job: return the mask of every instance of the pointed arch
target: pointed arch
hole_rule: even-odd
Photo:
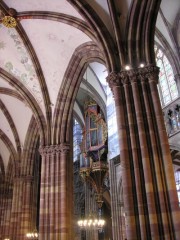
[[[41,140],[43,145],[47,143],[48,141],[48,137],[46,133],[47,125],[46,126],[46,121],[42,112],[34,97],[32,95],[22,83],[17,79],[11,75],[6,71],[4,69],[0,68],[0,75],[2,78],[13,86],[28,104],[30,107],[35,117],[39,127],[40,131]]]
[[[70,61],[69,66],[65,73],[61,87],[58,96],[57,100],[54,114],[53,119],[54,119],[53,126],[53,138],[52,140],[53,144],[58,144],[62,142],[69,142],[69,134],[68,130],[70,126],[71,119],[75,98],[77,94],[81,81],[87,66],[87,63],[95,60],[101,63],[104,63],[103,56],[96,44],[92,42],[89,42],[82,45],[76,49]]]
[[[86,20],[89,24],[93,32],[95,32],[96,38],[96,42],[102,50],[104,55],[107,68],[109,72],[115,71],[119,69],[120,69],[120,64],[118,56],[118,50],[111,35],[110,34],[105,25],[102,21],[97,14],[88,3],[84,3],[84,0],[78,0],[76,1],[68,0],[69,3],[75,7],[78,11]]]
[[[25,100],[18,94],[19,93],[14,90],[8,89],[9,88],[0,87],[0,94],[3,94],[8,95],[14,97],[19,100],[23,102]]]
[[[6,107],[0,98],[0,108],[2,111],[8,122],[10,126],[15,140],[17,151],[19,156],[21,155],[21,151],[20,140],[17,129],[14,123],[13,119],[10,114]]]
[[[133,67],[139,67],[140,62],[144,62],[148,65],[149,64],[155,64],[154,49],[154,37],[156,20],[161,1],[159,0],[151,0],[145,1],[147,0],[140,1],[136,0],[135,2],[134,0],[130,10],[129,15],[128,21],[126,29],[127,29],[127,60],[126,60],[128,65],[129,64]]]
[[[23,152],[23,161],[21,164],[21,174],[26,176],[30,175],[30,177],[33,173],[33,162],[35,161],[35,157],[36,151],[38,151],[39,134],[38,126],[34,116],[32,116],[27,132],[24,145]]]
[[[21,24],[17,21],[16,31],[17,31],[19,35],[22,40],[25,47],[30,57],[34,68],[40,85],[42,96],[43,96],[44,104],[46,110],[47,128],[47,133],[48,137],[46,138],[50,138],[51,130],[51,126],[50,128],[51,122],[52,113],[51,110],[51,104],[49,94],[46,83],[41,66],[35,51],[28,37]],[[5,10],[4,11],[8,12],[8,6],[3,2],[1,4],[0,2],[1,7]]]
[[[10,155],[13,161],[15,171],[15,175],[19,175],[20,166],[19,157],[12,143],[5,133],[0,129],[0,137],[3,142],[6,146],[10,153]]]

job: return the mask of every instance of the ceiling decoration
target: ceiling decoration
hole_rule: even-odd
[[[4,2],[6,3],[9,8],[17,9],[16,10],[19,14],[19,12],[34,11],[34,12],[41,11],[45,11],[61,13],[78,18],[83,20],[83,18],[78,11],[74,8],[72,6],[67,0],[52,0],[54,1],[46,0],[24,0],[26,1],[19,0],[13,1],[15,0],[5,0]]]
[[[13,149],[18,153],[18,149],[22,149],[26,140],[26,134],[33,114],[38,119],[39,129],[48,125],[52,120],[51,118],[64,75],[70,60],[77,47],[87,42],[92,41],[90,37],[94,38],[89,27],[77,10],[69,3],[65,0],[55,0],[50,3],[50,0],[36,1],[28,0],[23,2],[18,0],[14,1],[5,0],[0,2],[0,75],[0,98],[1,102],[0,117],[0,129],[2,132],[0,139],[7,139],[11,144]],[[10,157],[10,150],[2,140],[0,140],[0,151],[2,160],[6,170]]]
[[[8,8],[8,13],[4,13],[0,8],[0,23],[1,21],[3,25],[8,28],[15,28],[17,25],[17,21],[15,17],[16,13],[16,11],[15,10],[10,8],[9,10]]]
[[[61,83],[63,79],[65,71],[72,56],[74,52],[77,47],[85,42],[90,41],[90,38],[81,31],[73,27],[66,24],[60,22],[40,19],[36,19],[32,20],[25,20],[22,25],[26,32],[29,39],[31,39],[31,43],[36,53],[44,74],[47,87],[49,92],[51,104],[53,109],[54,108]],[[41,28],[45,24],[47,28]]]
[[[2,22],[5,27],[11,28],[15,28],[17,26],[17,22],[15,18],[11,16],[4,16],[2,20]]]
[[[39,104],[42,103],[42,99],[43,99],[40,87],[36,73],[30,57],[19,35],[15,29],[9,28],[9,29],[0,25],[0,35],[3,36],[3,40],[0,41],[0,67],[2,68],[8,72],[13,76],[19,80],[25,85],[35,98]]]

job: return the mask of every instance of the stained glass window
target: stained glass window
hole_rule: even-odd
[[[156,63],[157,65],[160,69],[159,79],[159,83],[158,87],[161,103],[164,106],[168,104],[172,101],[178,97],[178,92],[177,88],[176,83],[174,80],[174,77],[172,68],[169,61],[161,49],[156,47],[155,45]]]
[[[175,174],[176,187],[178,195],[179,203],[179,207],[180,205],[180,169],[176,171]]]
[[[74,118],[73,121],[73,155],[74,161],[78,160],[78,157],[81,151],[80,149],[80,145],[82,141],[82,130],[80,125],[78,121]]]

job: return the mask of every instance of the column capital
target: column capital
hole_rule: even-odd
[[[39,151],[42,156],[46,155],[50,155],[60,153],[68,152],[70,148],[70,145],[67,143],[62,143],[58,145],[42,146],[40,146]]]
[[[119,72],[112,72],[108,75],[106,79],[112,91],[114,86],[115,87],[126,85],[139,81],[139,80],[143,82],[148,81],[154,81],[158,84],[159,67],[158,67],[154,65],[149,65],[142,68],[136,68],[125,71],[124,70]]]
[[[130,82],[133,83],[138,81],[139,77],[139,73],[138,69],[134,69],[127,71],[127,73],[129,77]]]
[[[121,84],[119,77],[119,74],[116,72],[111,72],[106,78],[107,83],[108,81],[109,86],[111,89],[112,90],[114,86],[120,86]]]
[[[139,78],[142,83],[147,83],[148,81],[148,79],[144,70],[140,69],[139,72]]]
[[[145,74],[146,78],[148,78],[149,81],[154,81],[157,85],[158,83],[159,67],[158,67],[154,65],[150,65],[148,66],[147,66],[140,70],[140,71],[142,75]]]
[[[70,145],[67,143],[61,143],[60,145],[61,149],[61,153],[68,153],[70,149]]]
[[[119,74],[121,83],[123,84],[121,85],[126,85],[130,83],[129,81],[128,72],[126,71],[121,71]]]
[[[34,177],[31,175],[22,175],[18,176],[15,176],[14,178],[14,182],[16,182],[17,183],[22,181],[23,182],[33,182],[34,181]]]
[[[111,89],[113,89],[114,86],[122,86],[128,84],[129,84],[129,80],[128,73],[127,71],[123,71],[119,72],[111,72],[106,79],[107,79],[107,81]]]

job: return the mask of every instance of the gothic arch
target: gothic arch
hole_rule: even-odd
[[[39,136],[39,132],[38,128],[37,123],[34,117],[32,117],[28,128],[24,145],[23,154],[23,161],[21,164],[21,174],[25,176],[31,176],[33,173],[33,164],[35,160],[36,162],[35,155],[36,153],[38,148]]]
[[[139,64],[142,62],[146,63],[147,65],[151,64],[155,64],[154,49],[154,39],[155,25],[158,12],[160,4],[161,1],[151,0],[153,1],[149,0],[148,1],[144,1],[142,2],[138,1],[134,1],[130,10],[129,19],[126,29],[127,29],[127,37],[126,35],[127,41],[127,60],[126,58],[127,64],[129,64],[133,67],[139,67]]]
[[[53,119],[54,119],[53,128],[53,141],[52,139],[53,144],[57,144],[62,143],[69,142],[69,134],[68,129],[70,129],[71,120],[74,103],[78,90],[88,62],[97,61],[103,63],[103,56],[96,44],[89,42],[77,48],[70,61],[69,66],[65,73],[63,81],[58,96],[57,100],[54,114]]]
[[[162,46],[157,42],[155,40],[155,45],[163,51],[167,57],[173,69],[174,75],[175,75],[179,72],[180,68],[179,63],[178,65],[178,61],[171,47],[164,37],[158,29],[156,29],[156,35],[160,41],[162,45]]]
[[[15,171],[15,175],[19,175],[20,167],[19,169],[20,165],[20,161],[19,163],[20,160],[18,155],[11,141],[10,140],[2,130],[0,128],[0,137],[2,141],[3,141],[10,153],[10,155],[12,159],[14,166]]]
[[[15,87],[22,97],[23,97],[30,107],[35,117],[39,127],[42,145],[45,145],[48,141],[48,137],[46,134],[47,125],[46,127],[46,121],[42,112],[39,106],[34,98],[31,94],[20,81],[19,81],[14,77],[4,70],[5,69],[0,68],[0,75],[3,79],[9,83],[14,87]]]
[[[1,87],[0,89],[0,93],[3,94],[8,95],[14,97],[19,100],[23,102],[25,100],[18,94],[19,93],[15,91],[7,88]]]
[[[74,1],[68,0],[69,3],[75,7],[86,20],[89,24],[93,32],[95,32],[96,40],[96,41],[99,45],[104,55],[107,68],[109,72],[114,71],[119,69],[120,65],[120,63],[118,57],[118,51],[116,46],[110,34],[105,25],[102,21],[97,14],[88,3],[84,4],[84,0],[80,0]]]
[[[47,138],[51,137],[50,136],[50,130],[51,114],[52,116],[51,110],[50,99],[46,83],[43,73],[42,69],[35,51],[28,37],[21,24],[17,21],[16,31],[17,31],[19,35],[23,42],[24,46],[26,49],[30,57],[34,67],[36,74],[37,75],[43,97],[45,107],[46,111],[47,127]],[[5,8],[4,9],[4,11],[8,12],[9,9],[5,3],[3,3],[5,2],[1,3],[1,7]]]
[[[21,149],[19,136],[15,125],[13,120],[11,116],[3,102],[2,102],[0,98],[0,108],[4,114],[4,115],[6,118],[8,122],[11,127],[14,137],[16,144],[17,151],[20,158],[21,153]]]

